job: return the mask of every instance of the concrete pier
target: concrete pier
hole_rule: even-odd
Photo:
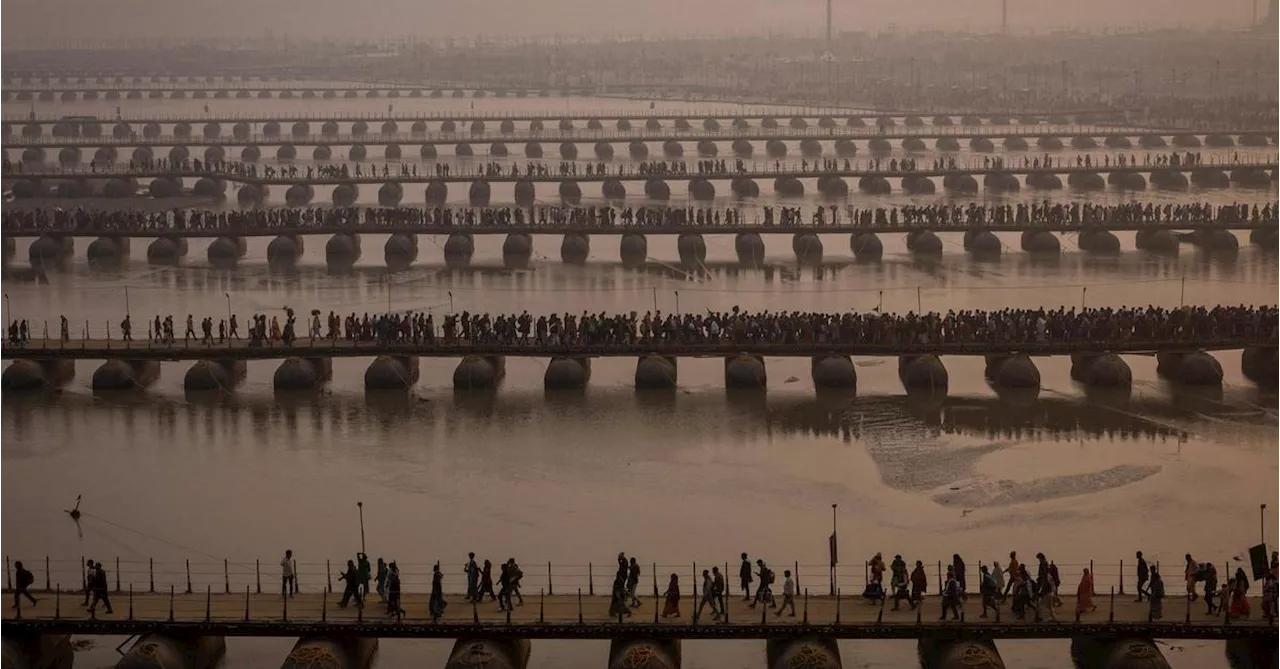
[[[97,391],[129,390],[142,389],[151,385],[160,376],[160,363],[155,361],[110,359],[104,362],[93,374],[91,384],[92,390]]]
[[[505,375],[505,358],[498,356],[468,356],[459,362],[453,373],[452,382],[455,390],[494,390]]]
[[[32,391],[58,387],[73,379],[75,375],[74,360],[30,359],[15,359],[4,371],[0,384],[5,391]]]
[[[185,391],[227,391],[232,389],[244,379],[247,369],[247,362],[242,360],[202,360],[197,362],[185,373],[183,385]]]
[[[40,634],[6,633],[0,646],[0,655],[4,669],[72,669],[74,662],[74,650],[71,644],[71,636],[64,634]]]
[[[318,667],[329,669],[365,669],[370,666],[378,648],[378,637],[345,637],[313,636],[300,639],[281,665],[281,669],[312,669]]]
[[[549,390],[579,390],[585,388],[590,379],[591,373],[591,362],[590,358],[553,357],[549,362],[544,373],[544,389]]]
[[[634,380],[636,388],[642,390],[665,389],[672,389],[676,387],[678,379],[678,368],[677,357],[654,354],[638,358]]]
[[[818,637],[804,637],[793,639],[766,639],[766,669],[842,669],[842,660],[836,639]]]
[[[680,639],[613,639],[610,645],[608,669],[680,669],[682,658]]]
[[[526,669],[531,655],[531,642],[526,639],[508,639],[469,638],[456,640],[445,665],[445,669]]]
[[[415,356],[392,356],[382,355],[375,358],[367,369],[364,378],[364,383],[366,391],[391,390],[407,390],[417,383],[419,376],[419,359]]]
[[[273,378],[273,386],[276,391],[312,390],[317,389],[332,377],[332,358],[298,357],[289,357],[282,362],[275,372]]]
[[[225,653],[225,638],[220,636],[179,636],[154,633],[143,636],[130,648],[116,665],[116,669],[211,669],[218,665]]]

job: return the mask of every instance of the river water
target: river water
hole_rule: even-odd
[[[863,561],[877,551],[932,562],[959,551],[971,565],[1042,551],[1058,562],[1071,589],[1081,568],[1094,559],[1100,591],[1117,584],[1122,558],[1131,589],[1133,551],[1176,565],[1184,553],[1223,562],[1257,542],[1259,503],[1277,508],[1277,398],[1241,377],[1238,352],[1216,353],[1227,374],[1221,394],[1194,393],[1157,378],[1154,358],[1128,356],[1135,384],[1129,399],[1096,398],[1070,379],[1066,358],[1037,359],[1044,384],[1038,398],[1000,398],[983,379],[981,359],[945,358],[951,379],[948,398],[921,403],[905,398],[891,359],[859,358],[857,394],[815,396],[805,359],[768,359],[768,393],[727,395],[717,360],[681,360],[677,392],[653,395],[632,389],[633,360],[597,359],[584,394],[547,394],[540,385],[545,359],[512,359],[496,395],[455,395],[449,386],[455,360],[422,360],[420,381],[408,395],[366,397],[360,382],[367,359],[337,359],[328,389],[315,395],[278,397],[270,389],[275,362],[250,363],[244,383],[230,395],[210,398],[183,394],[184,364],[166,363],[156,384],[140,395],[93,395],[87,385],[97,362],[84,362],[62,393],[3,401],[4,553],[35,564],[52,555],[54,580],[74,584],[80,556],[122,561],[122,580],[143,584],[148,557],[160,564],[159,583],[180,583],[180,560],[192,559],[196,583],[221,583],[221,559],[232,560],[236,587],[249,583],[254,558],[272,566],[289,547],[303,564],[304,587],[322,576],[324,559],[343,560],[360,546],[356,501],[362,501],[369,553],[399,560],[413,589],[425,588],[430,564],[440,559],[455,591],[466,554],[556,565],[557,588],[583,586],[585,564],[608,565],[619,550],[662,566],[730,562],[741,551],[801,566],[802,582],[823,583],[832,504],[838,504],[843,587],[860,590]],[[245,261],[234,272],[209,269],[199,240],[182,268],[148,268],[138,241],[129,265],[108,271],[87,267],[81,243],[75,263],[43,285],[6,282],[5,318],[29,318],[37,335],[63,313],[95,330],[131,311],[138,322],[157,314],[213,316],[294,309],[571,312],[717,309],[928,310],[1072,305],[1272,303],[1277,293],[1277,256],[1243,244],[1236,258],[1206,257],[1188,246],[1176,259],[1134,252],[1132,234],[1120,234],[1124,255],[1108,259],[1085,256],[1066,235],[1062,259],[1044,263],[1017,251],[1017,235],[1001,236],[1010,251],[997,263],[979,263],[963,254],[958,236],[944,234],[945,257],[930,265],[913,262],[900,235],[886,235],[883,262],[854,265],[846,236],[824,235],[828,263],[819,269],[795,267],[786,238],[769,237],[766,270],[738,270],[730,236],[708,236],[707,274],[678,272],[674,238],[650,237],[650,267],[630,272],[619,267],[616,237],[596,237],[586,267],[560,265],[556,238],[538,237],[532,270],[503,270],[500,237],[479,237],[471,270],[444,269],[439,238],[425,238],[414,268],[389,276],[381,264],[380,236],[369,236],[354,273],[334,276],[325,271],[322,239],[309,240],[299,271],[281,276],[266,268],[266,238],[251,239]],[[685,667],[760,667],[763,642],[695,642],[684,646]],[[531,667],[604,666],[607,643],[535,642]],[[911,642],[842,643],[846,667],[900,667],[916,662]],[[1070,667],[1066,641],[999,643],[1008,667]],[[389,641],[382,644],[379,667],[443,666],[448,642]],[[286,656],[291,640],[230,640],[226,666],[274,666]],[[1174,667],[1225,667],[1221,643],[1177,642],[1163,650]],[[513,111],[568,104],[571,110],[624,107],[622,100],[474,100],[476,110]],[[314,110],[319,101],[249,101],[215,101],[250,111]],[[126,114],[195,112],[193,101],[134,101]],[[1214,202],[1274,200],[1275,193],[1230,190],[1181,196]],[[396,109],[457,110],[473,100],[400,100]],[[115,643],[100,639],[79,666],[110,666]],[[324,101],[334,111],[378,110],[387,100]],[[102,102],[57,106],[74,113],[114,111]],[[61,513],[83,494],[81,530]],[[1274,541],[1274,514],[1264,521]]]

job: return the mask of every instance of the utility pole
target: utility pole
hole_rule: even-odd
[[[1008,34],[1008,25],[1007,21],[1008,15],[1008,0],[1001,0],[1001,34],[1007,36]]]
[[[826,5],[826,41],[825,52],[823,56],[827,66],[827,74],[828,96],[834,95],[833,67],[834,61],[832,34],[833,0],[827,0]]]

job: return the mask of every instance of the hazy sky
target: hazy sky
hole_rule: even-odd
[[[710,35],[774,31],[820,34],[825,13],[825,0],[524,0],[208,0],[4,0],[2,36],[5,44],[39,42],[57,46],[103,38],[115,40],[166,36],[190,38],[263,36],[269,28],[275,36],[348,37],[454,36],[534,34],[594,35],[627,34]],[[1264,16],[1268,0],[1010,0],[1010,24],[1014,29],[1065,27],[1156,27],[1180,25],[1240,26],[1248,22],[1255,1]],[[833,0],[836,30],[880,30],[892,24],[910,28],[952,27],[986,31],[998,26],[1001,0]]]

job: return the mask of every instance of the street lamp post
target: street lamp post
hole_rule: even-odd
[[[837,522],[837,504],[833,503],[832,508],[833,531],[830,537],[829,545],[830,559],[830,596],[836,596],[836,572],[838,561]]]

